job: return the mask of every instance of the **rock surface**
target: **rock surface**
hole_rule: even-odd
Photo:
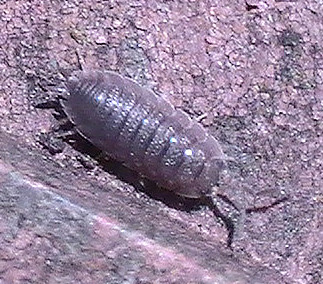
[[[319,1],[213,1],[133,1],[17,1],[0,1],[0,136],[0,283],[321,283],[323,267],[323,205],[322,158],[323,82],[323,8]],[[138,184],[138,177],[113,161],[103,162],[96,157],[98,153],[86,144],[56,140],[50,134],[59,116],[53,109],[34,108],[43,101],[51,102],[64,88],[64,74],[81,67],[113,70],[130,77],[164,95],[175,105],[201,121],[222,144],[227,155],[234,157],[221,183],[221,193],[247,211],[243,229],[228,249],[226,228],[208,207],[165,193],[154,192],[155,187],[143,191]]]

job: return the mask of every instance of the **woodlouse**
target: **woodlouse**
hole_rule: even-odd
[[[167,100],[133,81],[110,71],[91,70],[91,71],[75,71],[67,82],[68,96],[62,100],[63,109],[76,128],[79,133],[96,146],[118,161],[122,163],[163,187],[174,192],[179,195],[194,198],[211,195],[218,181],[220,172],[224,165],[225,156],[219,143],[213,136],[209,135],[199,123],[191,119],[187,114],[180,110],[176,110]]]

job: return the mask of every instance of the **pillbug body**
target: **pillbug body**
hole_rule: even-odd
[[[218,141],[206,132],[204,128],[181,110],[177,110],[164,98],[128,79],[113,72],[96,70],[94,71],[78,71],[72,74],[67,83],[68,96],[62,100],[63,108],[68,117],[75,125],[77,131],[89,141],[112,157],[151,180],[155,181],[159,185],[180,195],[192,198],[197,198],[210,195],[218,181],[220,172],[224,165],[225,156]]]

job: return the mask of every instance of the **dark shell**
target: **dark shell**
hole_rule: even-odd
[[[176,110],[168,101],[149,90],[140,86],[136,82],[109,71],[91,71],[76,71],[69,79],[67,85],[68,95],[62,102],[64,110],[77,129],[79,133],[110,156],[165,188],[183,196],[198,198],[205,195],[210,195],[213,187],[217,185],[220,170],[224,167],[225,156],[217,140],[207,133],[205,129],[181,110]]]

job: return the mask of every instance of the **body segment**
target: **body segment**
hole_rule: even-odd
[[[115,73],[106,71],[78,71],[71,76],[67,83],[68,95],[62,102],[65,111],[69,118],[74,124],[79,133],[110,156],[169,190],[181,195],[196,198],[209,194],[218,181],[219,173],[224,165],[225,156],[217,140],[206,132],[204,128],[182,111],[176,110],[168,101],[134,82]]]

